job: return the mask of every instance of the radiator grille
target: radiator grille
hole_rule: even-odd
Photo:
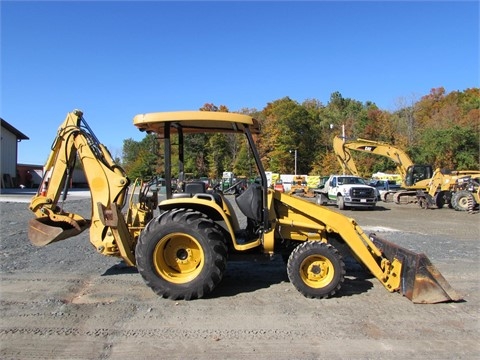
[[[351,191],[351,196],[357,198],[370,198],[375,197],[375,190],[372,188],[352,188]]]

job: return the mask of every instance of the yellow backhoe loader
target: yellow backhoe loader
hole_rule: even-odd
[[[402,182],[400,190],[385,191],[382,195],[382,201],[393,201],[398,204],[402,204],[415,202],[425,208],[429,208],[436,207],[440,208],[447,204],[451,207],[451,202],[454,185],[459,178],[466,176],[480,176],[480,171],[447,171],[439,169],[433,170],[432,166],[427,164],[414,164],[408,155],[402,150],[389,144],[382,142],[363,139],[359,138],[354,140],[346,140],[340,136],[336,136],[333,141],[333,145],[336,156],[344,171],[360,176],[351,153],[351,151],[357,151],[371,154],[386,157],[393,161],[396,166],[396,170],[401,176]]]
[[[473,213],[477,211],[480,205],[480,174],[473,175],[475,176],[470,175],[464,176],[457,179],[453,187],[451,204],[454,209],[458,211],[468,211],[469,213]]]
[[[469,170],[459,171],[446,171],[437,169],[434,174],[425,190],[417,190],[417,195],[418,203],[421,207],[426,209],[437,208],[442,208],[446,203],[450,207],[458,211],[468,211],[472,212],[478,203],[478,184],[480,181],[480,171]]]
[[[313,192],[309,187],[307,182],[305,176],[297,175],[295,175],[292,180],[292,182],[289,192],[288,190],[288,194],[293,195],[307,197],[311,197],[311,198],[315,196]]]
[[[270,258],[277,254],[287,260],[287,274],[294,287],[305,296],[311,298],[325,298],[339,292],[346,272],[343,256],[352,255],[390,292],[398,291],[416,303],[432,303],[461,300],[461,295],[457,294],[424,254],[417,254],[378,237],[374,234],[366,235],[355,220],[304,199],[276,191],[268,187],[267,178],[255,146],[254,136],[260,131],[256,120],[246,115],[217,112],[168,112],[141,114],[134,117],[134,125],[142,131],[154,134],[164,142],[165,183],[171,184],[172,154],[178,154],[179,174],[183,172],[184,137],[190,134],[205,133],[237,133],[245,136],[258,171],[258,180],[233,199],[242,213],[235,213],[233,205],[219,189],[207,190],[204,182],[187,182],[174,193],[170,185],[166,187],[165,200],[158,202],[158,195],[150,191],[148,184],[140,183],[135,187],[123,214],[124,204],[132,187],[123,170],[112,159],[106,148],[99,143],[84,119],[81,111],[76,110],[68,114],[64,123],[60,126],[45,168],[46,172],[37,194],[31,199],[30,208],[36,216],[30,222],[29,237],[33,244],[41,246],[73,236],[90,226],[90,241],[100,254],[119,257],[129,265],[136,267],[148,286],[158,295],[170,299],[191,299],[200,298],[213,291],[224,275],[228,260]],[[60,195],[66,196],[68,180],[77,157],[82,163],[91,193],[92,217],[88,220],[64,210],[59,204]],[[140,190],[138,203],[132,200],[135,189]],[[159,214],[154,215],[158,205]]]

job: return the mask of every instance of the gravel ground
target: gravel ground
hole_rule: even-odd
[[[235,262],[229,264],[223,281],[208,298],[192,301],[173,301],[159,298],[146,286],[136,270],[122,266],[118,259],[103,257],[89,244],[88,230],[76,237],[40,248],[30,245],[27,236],[27,224],[32,215],[26,204],[5,198],[0,204],[1,215],[0,270],[1,288],[0,359],[122,359],[130,357],[137,359],[237,359],[241,358],[270,359],[383,359],[395,356],[426,359],[479,359],[479,318],[480,290],[479,245],[480,215],[463,213],[448,209],[424,210],[414,205],[398,205],[380,202],[376,211],[341,211],[346,215],[355,219],[366,232],[375,232],[380,236],[417,252],[424,252],[455,289],[465,297],[463,302],[429,305],[414,304],[400,294],[387,292],[378,281],[363,274],[348,276],[338,296],[323,300],[306,299],[289,283],[283,262],[278,259],[265,263]],[[66,209],[90,217],[90,199],[67,200]]]

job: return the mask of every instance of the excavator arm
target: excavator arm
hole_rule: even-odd
[[[121,257],[130,265],[134,265],[135,261],[133,249],[136,239],[146,220],[151,219],[151,211],[147,206],[137,207],[130,204],[126,221],[121,211],[125,203],[130,182],[123,169],[115,163],[106,147],[99,142],[84,119],[82,111],[76,110],[67,114],[66,119],[60,126],[51,148],[51,152],[45,165],[43,178],[37,193],[32,199],[29,207],[35,214],[35,218],[30,221],[29,228],[29,238],[34,245],[42,246],[77,235],[89,227],[90,231],[90,241],[97,251],[104,255]],[[88,184],[91,195],[91,219],[86,219],[78,214],[68,212],[63,209],[63,204],[66,198],[75,163],[77,159],[81,162]]]
[[[345,141],[341,136],[337,136],[334,138],[333,145],[337,159],[344,170],[347,170],[354,175],[360,176],[353,159],[350,150],[365,152],[386,157],[392,160],[396,165],[397,172],[401,174],[403,180],[405,179],[407,174],[407,169],[414,164],[413,163],[409,156],[403,151],[386,143],[358,138],[358,139],[351,141]]]

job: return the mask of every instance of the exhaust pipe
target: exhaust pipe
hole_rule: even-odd
[[[456,292],[438,270],[430,261],[425,254],[418,254],[376,236],[376,234],[370,234],[369,237],[372,241],[381,251],[386,258],[390,261],[397,259],[402,265],[400,287],[399,291],[414,303],[429,304],[452,301],[454,302],[463,300],[462,296]]]

